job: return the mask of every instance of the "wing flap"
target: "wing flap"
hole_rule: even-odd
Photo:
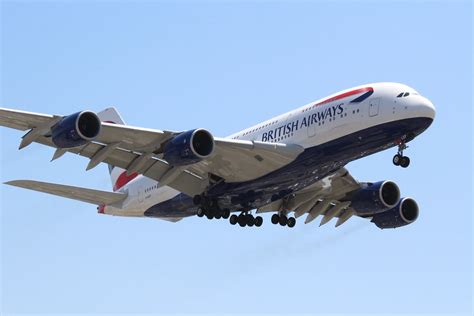
[[[320,225],[323,225],[333,218],[338,218],[336,227],[340,226],[356,213],[350,206],[350,202],[345,198],[350,192],[360,189],[361,184],[355,180],[345,168],[341,168],[334,173],[322,179],[310,186],[304,189],[282,199],[277,200],[259,208],[256,213],[269,212],[294,212],[294,216],[297,218],[306,214],[305,224],[310,223],[320,215],[324,216]]]
[[[41,192],[63,197],[97,205],[109,205],[123,201],[128,195],[124,193],[109,192],[72,186],[37,181],[29,180],[15,180],[13,181],[5,182],[5,184],[22,188]]]

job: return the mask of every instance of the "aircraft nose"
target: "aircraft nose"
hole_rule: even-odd
[[[421,97],[420,112],[422,112],[422,115],[429,118],[434,119],[435,117],[436,111],[434,106],[432,102],[428,99],[424,97]]]

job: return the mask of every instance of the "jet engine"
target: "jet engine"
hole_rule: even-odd
[[[391,181],[381,181],[374,183],[369,183],[364,187],[357,191],[352,198],[351,207],[356,211],[358,215],[371,215],[383,212],[396,206],[400,198],[400,191],[397,185]]]
[[[371,221],[378,227],[382,229],[391,228],[396,228],[404,226],[412,223],[418,218],[419,210],[418,206],[415,200],[411,198],[402,198],[399,202],[396,207],[381,213],[375,214]]]
[[[196,129],[181,133],[170,140],[165,146],[163,152],[163,158],[169,163],[174,166],[182,166],[196,163],[211,156],[214,151],[214,139],[211,133],[204,129]]]
[[[59,148],[71,148],[80,146],[85,144],[86,142],[94,140],[99,134],[101,129],[101,121],[95,113],[90,111],[83,111],[65,117],[54,126],[51,133],[53,143]]]

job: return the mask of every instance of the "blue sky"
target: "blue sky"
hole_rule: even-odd
[[[407,83],[434,102],[438,112],[433,127],[412,142],[408,151],[413,163],[407,170],[391,166],[395,148],[347,165],[352,174],[360,180],[396,180],[404,196],[414,196],[422,209],[417,223],[400,229],[381,231],[365,220],[354,218],[336,230],[333,222],[324,226],[298,224],[293,230],[270,225],[268,216],[262,229],[242,229],[223,222],[191,218],[176,224],[150,219],[134,219],[99,216],[94,206],[1,185],[1,313],[228,313],[414,313],[453,313],[471,315],[472,307],[472,5],[469,1],[409,2],[223,2],[60,2],[4,1],[1,5],[1,106],[39,112],[69,114],[86,108],[97,111],[114,104],[129,124],[161,129],[182,130],[205,126],[216,135],[224,136],[337,91],[368,82],[391,81]],[[87,160],[69,154],[51,164],[52,150],[36,145],[17,151],[21,133],[1,128],[1,180],[35,179],[107,190],[112,189],[105,165],[86,172]]]

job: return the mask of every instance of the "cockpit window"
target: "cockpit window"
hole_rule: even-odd
[[[396,98],[406,97],[410,95],[410,93],[408,92],[402,92],[396,96],[398,97]],[[416,94],[418,93],[414,93],[412,94]]]

